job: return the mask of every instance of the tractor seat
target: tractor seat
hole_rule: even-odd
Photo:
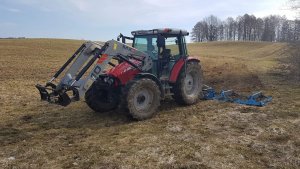
[[[171,49],[164,49],[161,54],[162,59],[169,59],[171,56]]]
[[[171,50],[169,49],[163,49],[163,50],[160,56],[161,60],[161,71],[164,71],[164,69],[167,69],[169,64],[168,64],[170,61],[172,55],[171,54]]]
[[[153,60],[157,60],[157,50],[154,49],[156,48],[152,45],[150,45],[149,47],[148,45],[148,50],[144,52],[147,53],[152,59]]]

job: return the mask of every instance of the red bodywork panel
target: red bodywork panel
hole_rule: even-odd
[[[141,73],[141,71],[133,67],[129,64],[126,62],[122,62],[122,63],[109,70],[107,73],[109,75],[115,77],[120,80],[121,84],[121,85],[125,85],[128,81],[132,80],[138,73]],[[135,60],[131,60],[134,64],[139,65],[140,63],[140,62]]]
[[[184,59],[182,58],[178,60],[173,67],[171,72],[169,80],[171,83],[175,83],[180,72],[182,67],[183,67],[184,63]],[[187,60],[188,62],[192,61],[199,62],[201,61],[197,58],[195,57],[188,57]]]
[[[115,77],[120,80],[121,84],[121,85],[125,85],[128,81],[132,80],[137,74],[141,73],[141,71],[137,69],[136,69],[126,62],[124,62],[111,69],[106,73],[109,75]],[[172,69],[169,80],[171,83],[175,83],[182,68],[184,64],[184,59],[182,58],[183,59],[179,59],[175,64]],[[201,61],[195,57],[188,57],[187,60],[188,62],[192,61],[199,62]],[[131,60],[134,64],[139,65],[140,63],[140,62],[135,60]]]

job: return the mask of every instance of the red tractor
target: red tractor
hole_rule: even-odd
[[[50,102],[66,106],[73,101],[78,101],[83,96],[87,104],[93,110],[100,113],[110,111],[119,108],[123,108],[127,110],[132,117],[138,120],[143,120],[151,117],[156,114],[161,100],[167,97],[172,96],[178,104],[189,105],[196,103],[202,90],[203,77],[200,65],[200,61],[196,58],[188,56],[185,38],[189,33],[183,29],[165,29],[141,30],[131,32],[134,37],[127,37],[120,34],[118,41],[110,40],[103,44],[99,44],[95,42],[85,42],[75,53],[59,70],[45,86],[40,85],[36,85],[41,95],[41,99]],[[53,82],[64,71],[64,75],[56,86]],[[126,40],[132,40],[132,46],[126,45]],[[85,75],[88,70],[90,74]]]

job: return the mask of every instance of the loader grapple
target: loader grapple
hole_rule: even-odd
[[[106,46],[102,47],[96,43],[90,42],[86,42],[80,47],[54,75],[51,80],[44,85],[37,84],[36,87],[39,91],[42,100],[47,101],[50,103],[58,104],[62,106],[67,106],[73,101],[78,101],[80,97],[78,89],[80,88],[80,79],[87,70],[94,62],[100,55],[101,51],[103,51]],[[68,69],[63,77],[57,85],[52,82],[61,74],[66,70],[69,65],[72,65]],[[68,95],[72,95],[71,97]]]
[[[36,85],[36,87],[39,91],[40,92],[41,100],[47,101],[50,103],[58,104],[62,106],[66,106],[70,104],[72,100],[73,101],[78,101],[79,99],[79,95],[78,90],[74,87],[72,87],[68,89],[57,91],[56,89],[56,85],[55,85],[52,83],[48,83],[44,86],[43,86],[39,84]],[[72,92],[72,96],[71,99],[67,93],[67,92],[70,91]]]

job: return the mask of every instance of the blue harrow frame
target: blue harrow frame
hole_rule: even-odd
[[[225,102],[229,102],[246,105],[251,106],[257,106],[261,107],[272,101],[272,97],[270,96],[266,96],[261,92],[256,92],[248,96],[243,96],[236,93],[232,90],[223,90],[219,93],[218,93],[211,87],[205,85],[204,89],[203,90],[203,99],[208,100],[216,100]]]

